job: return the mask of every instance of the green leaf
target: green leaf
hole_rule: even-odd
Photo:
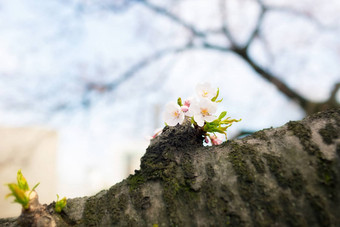
[[[57,193],[57,200],[55,204],[55,211],[59,213],[60,213],[65,206],[66,206],[67,202],[67,201],[66,197],[62,198],[63,199],[59,200],[59,196]]]
[[[180,106],[183,106],[181,98],[179,97],[177,100],[177,104]]]
[[[35,190],[40,184],[40,182],[38,183],[33,187],[31,191]]]
[[[29,198],[31,194],[31,193],[39,186],[40,182],[36,184],[32,189],[28,195]]]
[[[218,127],[216,126],[220,125],[220,119],[216,118],[218,119],[213,120],[215,121],[210,122],[206,122],[209,126],[214,127]]]
[[[212,122],[206,122],[203,128],[204,131],[208,132],[212,130],[214,128],[218,127],[219,123],[214,121]]]
[[[222,134],[226,134],[224,130],[217,128],[213,128],[213,130],[212,128],[210,132],[217,132]]]
[[[219,115],[218,119],[222,120],[226,115],[227,113],[228,112],[224,111]]]
[[[223,127],[220,126],[219,129],[223,130],[225,132],[227,129],[228,128],[232,125],[231,124]]]
[[[221,99],[215,102],[218,103],[222,102],[223,98]]]
[[[226,118],[225,120],[221,121],[221,124],[232,124],[232,123],[241,121],[242,119],[237,120],[235,119],[230,119],[230,117]]]
[[[192,124],[195,124],[193,125],[197,124],[194,119],[194,117],[191,117],[190,119]]]
[[[13,194],[9,194],[11,195],[15,197],[14,203],[15,202],[16,202],[22,205],[24,209],[28,209],[29,205],[29,198],[25,193],[25,191],[20,188],[17,184],[13,183],[7,185],[12,193]]]
[[[219,95],[219,88],[217,88],[217,90],[216,95],[210,100],[213,102],[215,102],[217,99]]]
[[[30,190],[29,189],[28,183],[27,182],[25,178],[22,174],[21,169],[19,169],[17,173],[17,179],[18,187],[23,190],[26,191]]]

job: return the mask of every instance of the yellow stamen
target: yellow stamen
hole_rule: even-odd
[[[209,116],[210,115],[208,111],[208,109],[204,108],[206,109],[201,109],[201,114],[204,116]]]
[[[175,118],[178,118],[180,114],[179,111],[175,111],[173,114]]]

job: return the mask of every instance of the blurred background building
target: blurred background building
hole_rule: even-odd
[[[155,129],[163,126],[162,111],[167,102],[176,100],[179,96],[185,99],[193,95],[196,83],[207,81],[220,89],[220,97],[224,98],[218,111],[227,110],[230,117],[244,119],[230,128],[229,139],[245,132],[250,132],[269,127],[279,126],[290,120],[298,120],[309,114],[326,108],[339,106],[340,58],[340,2],[336,0],[321,1],[315,0],[102,0],[95,1],[81,0],[2,0],[0,4],[0,120],[1,132],[0,141],[1,185],[15,180],[17,171],[20,167],[31,185],[41,182],[37,190],[43,202],[49,203],[56,198],[55,194],[68,197],[91,195],[120,181],[139,166],[139,159],[143,154]],[[1,211],[3,206],[19,207],[0,197],[0,216],[11,215]],[[5,186],[0,186],[1,197],[9,191]]]
[[[58,145],[58,137],[56,132],[54,131],[41,128],[28,127],[14,128],[0,127],[0,178],[2,183],[0,193],[0,211],[1,217],[6,217],[20,214],[21,207],[10,203],[14,198],[9,198],[5,200],[5,196],[9,194],[9,190],[5,187],[4,183],[16,183],[16,174],[19,169],[21,169],[28,181],[30,187],[32,187],[39,182],[41,182],[39,189],[39,201],[47,203],[56,199],[57,178],[56,160]]]

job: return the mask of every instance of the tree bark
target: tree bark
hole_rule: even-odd
[[[279,128],[264,129],[242,139],[231,140],[218,146],[206,147],[202,145],[202,133],[188,125],[180,125],[173,127],[165,127],[161,135],[152,140],[141,160],[141,168],[128,178],[106,190],[99,192],[96,196],[70,199],[61,214],[50,212],[58,226],[340,226],[340,205],[339,201],[340,183],[340,109],[333,109],[310,116],[301,121],[292,121]],[[17,226],[20,218],[0,220],[1,226]]]

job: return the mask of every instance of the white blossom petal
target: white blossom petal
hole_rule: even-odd
[[[202,127],[204,124],[204,119],[199,115],[194,115],[194,119],[198,126]]]
[[[205,83],[201,83],[197,84],[196,88],[196,92],[199,98],[210,99],[211,99],[216,95],[217,89],[212,88],[210,84],[211,83],[206,82]]]
[[[212,102],[208,99],[202,99],[198,102],[196,102],[192,104],[190,110],[191,110],[194,117],[195,122],[200,126],[202,126],[204,125],[204,121],[210,122],[216,119],[216,116],[212,115],[216,112],[217,108],[217,104],[213,102]]]
[[[208,122],[210,122],[214,121],[217,117],[213,115],[209,116],[204,117],[204,120]]]
[[[179,105],[174,102],[171,102],[167,104],[165,110],[163,117],[164,117],[164,121],[170,126],[174,126],[178,124],[182,124],[185,118],[185,116]]]

